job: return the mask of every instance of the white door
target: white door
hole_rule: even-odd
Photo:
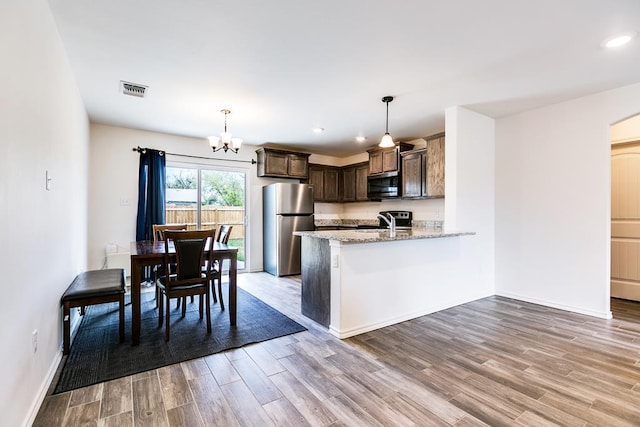
[[[618,146],[612,146],[611,162],[612,184],[611,219],[611,296],[621,298],[640,301],[640,142]]]

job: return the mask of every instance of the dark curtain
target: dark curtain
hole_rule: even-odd
[[[164,152],[151,149],[142,149],[140,153],[138,206],[136,236],[136,241],[145,240],[153,240],[152,224],[165,224],[165,205],[166,157]]]

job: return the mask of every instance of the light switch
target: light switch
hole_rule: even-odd
[[[48,170],[46,170],[46,182],[45,187],[48,192],[51,188],[51,182],[52,178],[51,178]]]
[[[335,255],[332,255],[332,267],[334,268],[338,268],[339,266],[339,258],[337,254],[333,254]]]

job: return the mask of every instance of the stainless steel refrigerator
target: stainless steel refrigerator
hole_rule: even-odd
[[[313,186],[306,184],[297,184],[277,183],[263,187],[263,262],[265,271],[276,276],[295,275],[301,273],[301,237],[291,234],[295,231],[303,231],[314,230],[314,211]]]

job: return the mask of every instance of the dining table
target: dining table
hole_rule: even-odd
[[[131,333],[132,345],[138,345],[140,341],[141,315],[141,293],[143,268],[158,265],[164,263],[165,246],[163,241],[144,240],[131,242],[130,248],[131,270],[131,308],[132,312]],[[237,299],[237,257],[238,249],[230,247],[226,244],[219,242],[214,242],[212,247],[207,246],[206,251],[211,251],[211,258],[218,261],[218,265],[222,268],[223,260],[230,260],[229,272],[228,301],[227,305],[231,327],[236,325]],[[169,247],[170,257],[175,258],[175,253],[171,246]]]

